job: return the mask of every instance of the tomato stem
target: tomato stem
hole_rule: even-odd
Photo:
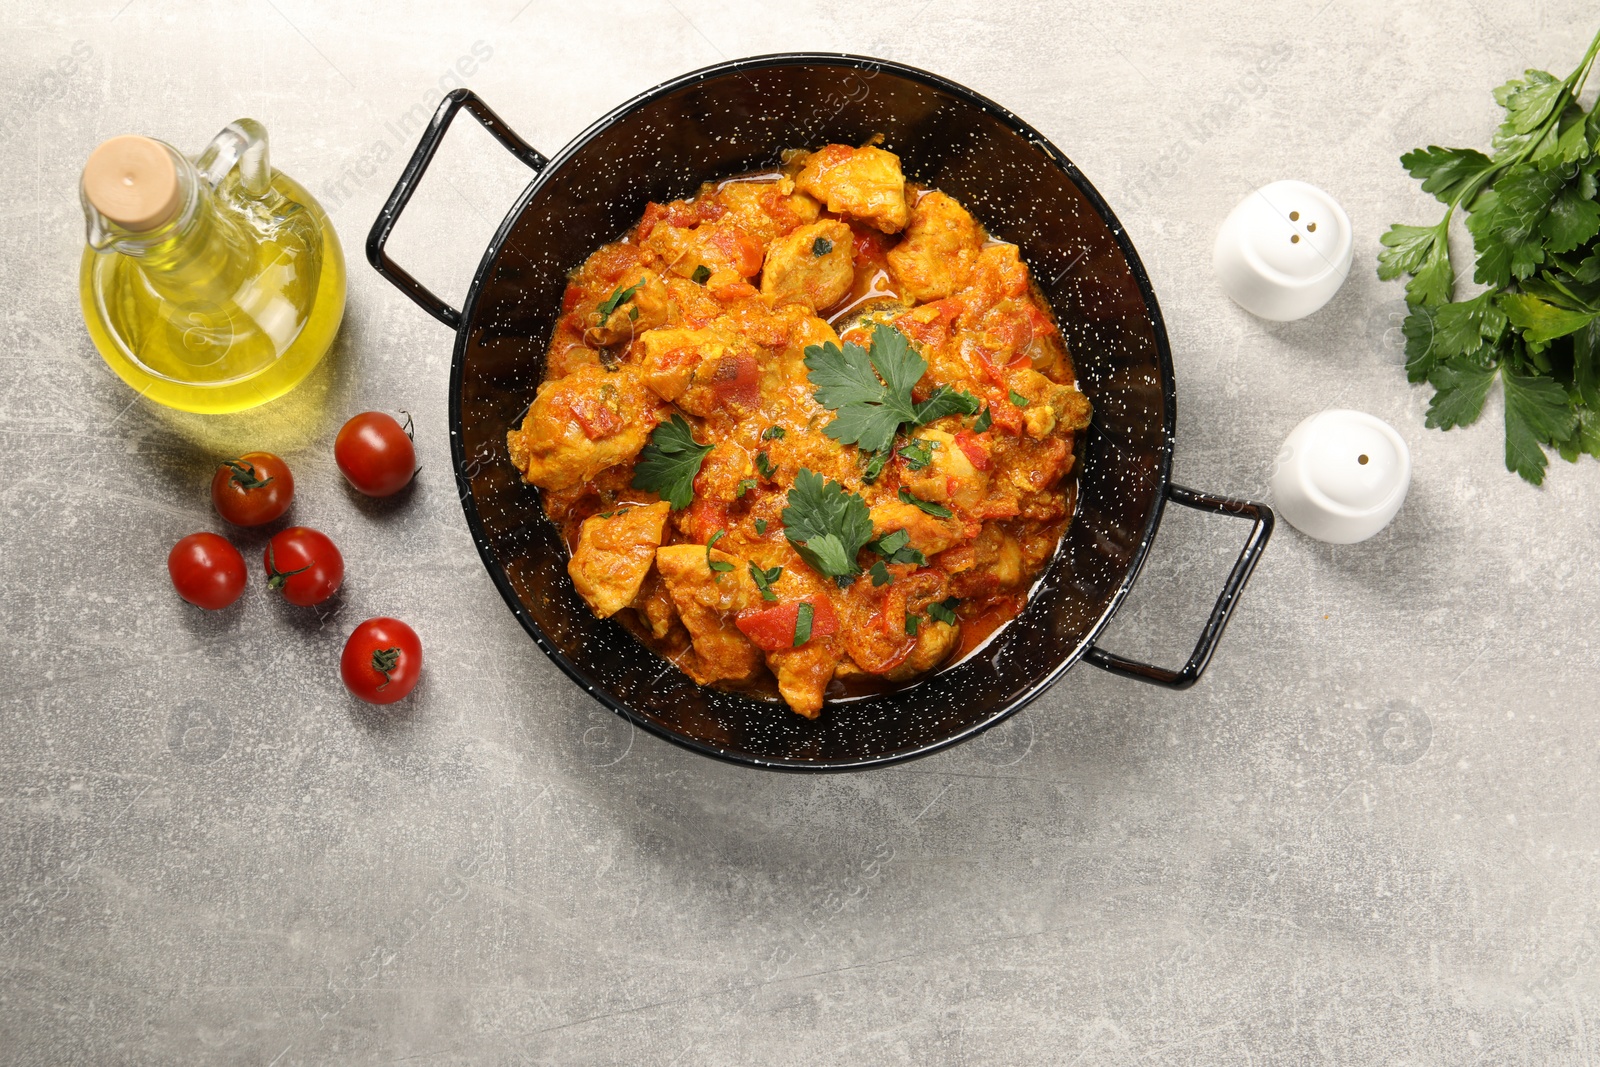
[[[385,681],[375,688],[382,690],[391,682],[390,672],[397,669],[401,650],[397,647],[374,649],[371,659],[371,665],[374,670],[383,675]]]
[[[279,589],[284,585],[288,578],[311,569],[311,562],[296,570],[281,572],[277,570],[275,562],[275,555],[272,544],[269,542],[267,550],[267,559],[268,581],[269,588]]]
[[[263,480],[258,477],[256,469],[254,465],[241,459],[232,459],[225,461],[224,465],[233,471],[229,479],[242,489],[247,490],[264,487],[272,482],[274,478],[270,477]]]

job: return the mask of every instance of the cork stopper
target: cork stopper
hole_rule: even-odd
[[[177,170],[169,152],[159,141],[136,135],[121,135],[103,142],[90,154],[83,173],[83,188],[91,205],[106,218],[129,230],[146,232],[170,220],[180,207],[180,189]]]

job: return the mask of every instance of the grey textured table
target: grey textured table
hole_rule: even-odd
[[[1421,427],[1426,394],[1404,383],[1395,342],[1399,289],[1372,276],[1378,234],[1391,222],[1436,217],[1395,159],[1416,144],[1485,144],[1496,118],[1488,90],[1526,65],[1568,71],[1595,27],[1592,3],[1405,5],[1374,0],[1127,7],[1017,2],[710,4],[655,0],[567,8],[545,3],[385,4],[341,12],[301,0],[182,5],[153,0],[8,3],[0,83],[0,361],[0,665],[0,1062],[57,1063],[1590,1063],[1600,1042],[1595,694],[1600,464],[1557,465],[1541,491],[1503,471],[1497,398],[1481,426],[1444,435]],[[1334,549],[1281,527],[1207,676],[1190,693],[1168,694],[1079,667],[1030,709],[974,744],[896,769],[854,776],[787,777],[721,766],[635,732],[574,689],[528,641],[482,571],[453,494],[444,421],[451,336],[360,263],[359,246],[411,143],[404,116],[465,79],[532,142],[549,151],[635,91],[718,58],[798,48],[871,50],[939,71],[1003,102],[1062,145],[1116,207],[1150,270],[1170,325],[1180,389],[1177,479],[1207,490],[1261,497],[1277,446],[1298,419],[1329,404],[1362,408],[1394,423],[1414,451],[1415,485],[1400,518],[1373,542]],[[201,420],[139,402],[96,357],[79,320],[77,173],[93,145],[116,132],[147,132],[192,150],[240,114],[267,124],[278,164],[325,197],[353,258],[347,319],[334,357],[293,397],[246,416]],[[203,487],[216,456],[246,446],[277,450],[295,466],[298,511],[346,547],[348,591],[324,617],[271,602],[254,582],[240,609],[205,618],[173,596],[160,564],[176,537],[215,524]],[[1281,176],[1312,180],[1343,201],[1358,231],[1352,279],[1325,310],[1294,325],[1255,321],[1221,296],[1208,269],[1214,228],[1249,187]],[[479,130],[458,126],[391,248],[456,298],[524,176]],[[1181,661],[1244,530],[1174,512],[1106,645],[1123,653]],[[346,493],[331,460],[331,437],[345,415],[372,406],[416,413],[423,474],[402,506],[373,506]],[[426,681],[405,714],[358,711],[337,684],[337,653],[351,624],[380,612],[411,619],[429,649]]]

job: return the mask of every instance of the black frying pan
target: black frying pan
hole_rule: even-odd
[[[367,258],[378,271],[457,334],[450,389],[451,451],[465,514],[486,568],[517,618],[549,658],[596,699],[650,732],[703,754],[771,769],[854,770],[909,759],[966,740],[1028,704],[1081,658],[1115,674],[1183,690],[1199,679],[1273,528],[1267,506],[1204,494],[1170,483],[1176,402],[1170,351],[1159,308],[1138,256],[1109,207],[1075,166],[1040,134],[1004,109],[959,84],[897,63],[836,54],[788,54],[721,63],[654,88],[599,120],[550,160],[528,145],[468,89],[446,96],[368,237]],[[519,423],[535,391],[569,270],[636,222],[648,202],[690,196],[700,183],[772,166],[783,147],[862,143],[881,132],[911,179],[953,195],[999,238],[1017,243],[1058,316],[1095,419],[1084,440],[1077,515],[1025,611],[976,654],[913,687],[854,702],[830,703],[814,722],[758,699],[698,686],[611,621],[596,619],[571,586],[561,537],[505,455],[505,431]],[[536,173],[488,246],[460,312],[450,307],[385,255],[385,243],[454,117],[463,108]],[[1175,671],[1125,659],[1094,645],[1140,572],[1167,500],[1205,512],[1248,518],[1254,525],[1187,664]]]

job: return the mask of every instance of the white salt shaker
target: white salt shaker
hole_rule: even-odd
[[[1309,183],[1281,179],[1252,192],[1230,213],[1218,232],[1214,250],[1213,267],[1227,296],[1251,313],[1273,321],[1289,321],[1306,316],[1324,306],[1344,282],[1352,261],[1353,237],[1349,217],[1330,195]]]
[[[1294,527],[1317,540],[1338,544],[1356,543],[1374,536],[1394,518],[1408,493],[1411,476],[1411,460],[1407,444],[1389,424],[1371,415],[1355,410],[1329,409],[1306,418],[1290,433],[1281,450],[1271,481],[1275,509]]]

